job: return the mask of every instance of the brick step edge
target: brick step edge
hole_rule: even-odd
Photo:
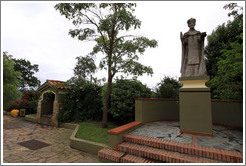
[[[120,159],[126,154],[123,152],[115,151],[111,149],[105,148],[98,151],[98,158],[100,158],[112,161],[118,163],[122,160]]]
[[[208,158],[222,161],[227,162],[238,163],[242,163],[243,161],[243,154],[240,152],[232,151],[221,149],[203,146],[194,145],[165,140],[154,138],[141,136],[129,134],[127,134],[123,136],[123,140],[127,142],[129,142],[137,144],[149,146],[155,148],[163,149],[165,150],[177,152],[185,154],[195,155],[196,156]]]
[[[127,153],[141,157],[149,159],[154,160],[161,162],[176,163],[220,163],[220,161],[216,160],[214,160],[202,157],[198,157],[193,155],[186,154],[182,154],[177,152],[171,152],[166,150],[154,148],[147,146],[135,144],[127,142],[124,142],[118,145],[118,151],[124,152]]]
[[[127,154],[123,152],[113,150],[111,149],[106,148],[102,149],[98,151],[98,155],[99,159],[109,160],[113,162],[120,163],[155,163],[155,162],[151,160],[145,159],[141,157],[128,154]]]
[[[123,157],[122,158],[121,163],[157,163],[157,162],[150,160],[137,156],[129,154],[127,154]]]

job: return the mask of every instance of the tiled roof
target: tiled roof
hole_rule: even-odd
[[[58,89],[71,89],[71,87],[67,85],[66,84],[65,82],[57,80],[48,80],[45,82],[47,82],[51,85],[57,88]]]

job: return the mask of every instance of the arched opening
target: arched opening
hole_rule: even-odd
[[[43,97],[41,109],[41,116],[45,117],[49,117],[51,118],[53,114],[54,104],[55,98],[55,94],[52,92],[47,92],[43,94]]]

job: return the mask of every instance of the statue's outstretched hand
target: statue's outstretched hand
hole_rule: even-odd
[[[183,40],[183,35],[181,31],[180,34],[180,39]]]

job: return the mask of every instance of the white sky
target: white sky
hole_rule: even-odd
[[[73,24],[58,12],[54,9],[54,5],[59,2],[16,2],[18,1],[11,2],[3,1],[1,5],[1,54],[6,51],[18,59],[23,58],[28,60],[33,64],[39,64],[39,71],[36,75],[42,84],[48,79],[60,80],[65,81],[73,76],[73,69],[76,63],[76,57],[87,55],[92,49],[93,43],[80,41],[68,35],[69,29],[74,29]],[[147,49],[143,56],[140,56],[140,62],[153,68],[154,73],[152,77],[145,75],[138,79],[152,88],[166,75],[178,78],[180,75],[181,51],[180,32],[188,32],[187,21],[190,17],[196,18],[196,29],[202,32],[207,32],[208,35],[219,25],[226,22],[230,19],[226,14],[230,11],[222,9],[224,5],[230,3],[230,1],[154,1],[156,2],[145,1],[141,2],[137,1],[137,5],[135,14],[142,22],[141,29],[137,32],[151,39],[156,39],[158,42],[158,48]],[[105,71],[96,73],[99,79],[107,76]],[[244,6],[245,1],[238,1],[239,6]],[[96,59],[99,61],[101,56]]]

